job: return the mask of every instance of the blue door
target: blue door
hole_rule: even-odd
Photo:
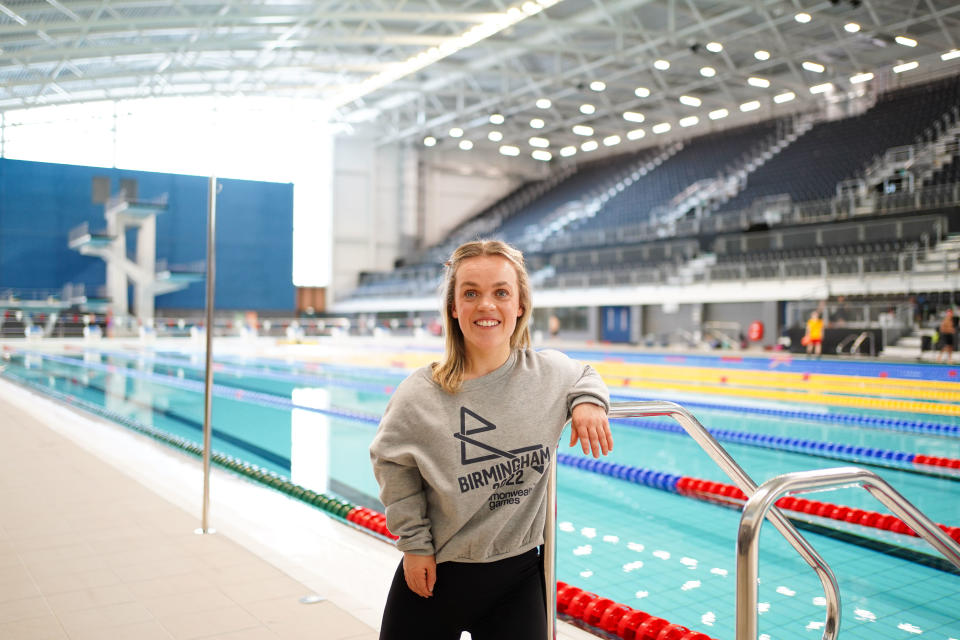
[[[631,319],[630,308],[627,306],[607,306],[601,308],[602,318],[602,322],[601,339],[608,342],[614,342],[625,343],[630,342],[631,336]]]

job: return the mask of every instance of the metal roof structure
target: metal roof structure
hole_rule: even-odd
[[[63,0],[0,0],[0,111],[44,105],[166,96],[269,96],[322,100],[333,121],[372,129],[383,142],[433,142],[440,147],[512,146],[519,151],[577,149],[590,140],[597,145],[656,135],[652,129],[730,126],[739,119],[795,112],[860,92],[875,92],[912,78],[960,72],[960,56],[952,56],[960,42],[960,4],[954,0],[524,0]]]

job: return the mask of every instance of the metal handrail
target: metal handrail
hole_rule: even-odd
[[[680,405],[666,401],[612,402],[608,417],[615,418],[669,416],[678,422],[684,429],[741,490],[749,497],[757,491],[757,485],[712,435],[696,418]],[[823,584],[826,603],[827,620],[821,640],[835,640],[839,629],[840,615],[839,589],[833,572],[822,558],[778,509],[771,508],[763,512],[775,527],[813,569]],[[544,536],[544,572],[546,595],[548,638],[552,640],[556,637],[556,471],[556,446],[552,456],[551,472],[548,478],[547,517]]]
[[[853,486],[860,485],[889,509],[945,556],[951,563],[960,568],[960,546],[942,531],[938,526],[884,480],[871,471],[857,467],[839,467],[827,469],[789,473],[772,478],[756,489],[744,506],[736,543],[737,571],[736,640],[755,640],[757,636],[757,616],[758,546],[760,529],[764,519],[777,499],[784,494],[831,486]]]

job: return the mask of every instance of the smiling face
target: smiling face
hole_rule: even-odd
[[[511,337],[517,324],[518,317],[523,315],[515,267],[505,258],[498,255],[473,257],[463,260],[457,270],[455,293],[451,313],[458,323],[463,335],[468,361],[475,364],[487,360],[503,362],[509,356]]]

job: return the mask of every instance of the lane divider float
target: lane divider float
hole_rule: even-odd
[[[826,458],[855,461],[866,458],[888,463],[886,466],[905,471],[911,471],[910,467],[898,466],[894,463],[933,466],[960,470],[960,459],[935,456],[864,446],[788,437],[780,435],[738,431],[729,429],[708,429],[708,432],[721,441],[767,449],[794,452]],[[685,434],[685,430],[677,422],[646,419],[626,418],[616,418],[617,423],[629,425],[636,428],[672,433]]]
[[[557,453],[558,464],[685,496],[717,502],[739,508],[747,501],[746,495],[734,485],[683,476],[595,459]],[[871,528],[918,537],[908,525],[896,516],[851,507],[790,496],[777,499],[776,506],[783,509]],[[960,528],[937,523],[939,527],[950,537],[960,544]]]

